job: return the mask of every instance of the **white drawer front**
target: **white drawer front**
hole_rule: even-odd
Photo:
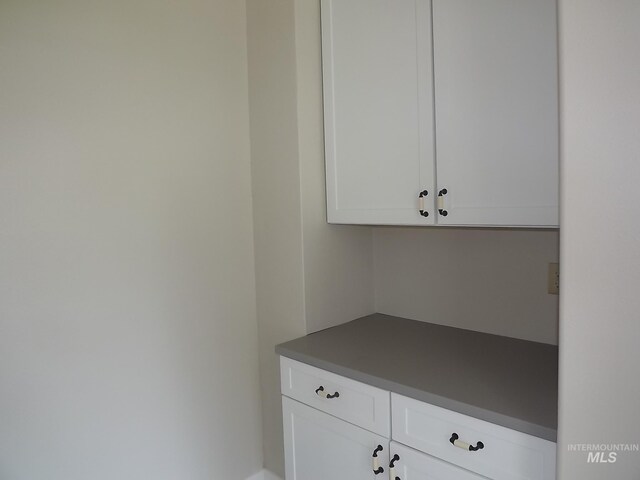
[[[286,358],[281,356],[281,388],[282,394],[366,429],[388,438],[390,434],[390,396],[389,392]]]
[[[392,442],[390,448],[390,459],[393,459],[393,464],[390,464],[389,479],[394,480],[398,478],[402,480],[486,480],[486,478],[465,470],[426,454],[416,451],[398,443]]]
[[[392,393],[392,413],[393,429],[392,436],[394,440],[495,480],[555,480],[555,463],[556,447],[555,443],[422,402]],[[459,438],[457,444],[463,447],[465,442],[476,447],[481,441],[484,447],[476,451],[470,451],[453,445],[450,440],[455,432]]]

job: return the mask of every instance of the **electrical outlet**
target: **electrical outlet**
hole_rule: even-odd
[[[559,295],[559,263],[549,263],[548,268],[548,293],[550,294]]]

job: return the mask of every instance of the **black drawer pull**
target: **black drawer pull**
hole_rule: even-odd
[[[374,450],[372,455],[373,461],[373,472],[376,476],[377,475],[384,472],[384,470],[379,464],[378,452],[383,451],[383,447],[379,444]]]
[[[444,208],[444,198],[443,198],[448,192],[449,191],[446,188],[442,189],[438,192],[437,206],[438,204],[438,211],[441,215],[445,217],[448,215],[448,211]]]
[[[476,451],[480,450],[484,448],[483,442],[479,441],[476,443],[476,447],[460,440],[458,434],[454,432],[449,440],[451,444],[459,448],[470,451]]]
[[[425,203],[425,199],[428,195],[428,190],[424,190],[419,193],[419,211],[420,215],[424,217],[428,217],[429,215],[428,211],[426,210]]]
[[[330,399],[339,397],[339,392],[336,391],[334,394],[327,394],[323,386],[320,386],[319,388],[315,390],[315,393],[320,396],[324,398]]]
[[[390,472],[389,470],[390,480],[401,480],[400,477],[396,476],[395,471],[395,462],[399,461],[400,459],[399,455],[398,454],[394,454],[390,462],[389,466]]]

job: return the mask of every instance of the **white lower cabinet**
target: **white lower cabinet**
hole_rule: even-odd
[[[555,480],[556,443],[475,418],[393,393],[298,362],[282,358],[282,394],[286,480]]]
[[[392,423],[394,440],[495,480],[549,480],[555,478],[555,443],[501,426],[397,394],[392,394]]]
[[[285,453],[285,471],[287,480],[368,480],[376,478],[386,479],[389,461],[388,439],[353,425],[291,399],[283,396],[284,437]],[[374,472],[374,467],[379,470],[377,476]]]
[[[388,438],[390,437],[390,392],[340,376],[312,366],[286,358],[281,358],[281,393],[286,396],[355,425]]]
[[[396,442],[391,442],[390,449],[390,463],[389,480],[485,480],[486,478],[457,467],[453,465],[426,454],[414,450]]]

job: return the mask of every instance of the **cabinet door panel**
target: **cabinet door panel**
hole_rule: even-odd
[[[556,226],[558,222],[558,130],[556,0],[433,0],[433,13],[436,131],[438,189],[447,189],[443,199],[447,216],[438,215],[438,223],[456,225]]]
[[[433,131],[433,90],[430,0],[322,0],[323,67],[328,221],[332,223],[390,224],[432,224],[434,220],[433,206],[434,162]],[[427,217],[420,216],[418,195],[423,189],[429,192],[424,208],[431,214]]]
[[[392,442],[390,447],[391,451],[390,455],[392,459],[396,454],[398,459],[394,463],[394,467],[390,474],[390,479],[394,480],[398,479],[403,480],[484,480],[487,478],[475,474],[420,452],[416,451],[397,443]]]
[[[386,437],[390,437],[390,393],[381,389],[281,356],[281,394],[365,429]],[[324,393],[339,394],[332,399],[319,395],[316,390],[322,385]]]
[[[284,439],[286,480],[371,480],[375,478],[387,478],[388,458],[388,439],[367,431],[283,396]],[[373,471],[373,461],[372,454],[379,444],[384,449],[377,453],[379,464],[385,471],[376,476]]]
[[[459,413],[396,394],[392,394],[392,434],[394,440],[469,470],[496,480],[555,480],[556,443],[552,442]],[[460,440],[477,446],[480,441],[483,447],[476,451],[469,451],[450,443],[454,432]]]

